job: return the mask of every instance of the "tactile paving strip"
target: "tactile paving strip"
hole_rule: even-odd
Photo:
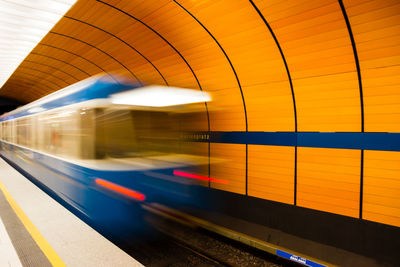
[[[12,243],[17,253],[21,263],[24,267],[29,266],[51,267],[52,265],[34,240],[29,233],[17,216],[10,205],[7,201],[3,193],[0,190],[0,216],[6,229]]]

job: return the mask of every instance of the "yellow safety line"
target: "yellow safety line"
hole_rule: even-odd
[[[4,194],[7,200],[20,220],[28,231],[37,244],[53,266],[66,266],[58,255],[34,225],[28,217],[13,198],[4,185],[0,180],[0,188]]]

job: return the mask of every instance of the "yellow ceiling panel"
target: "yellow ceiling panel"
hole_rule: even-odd
[[[140,84],[161,84],[209,91],[214,100],[209,105],[210,131],[338,131],[399,131],[397,111],[400,102],[396,89],[399,85],[400,47],[400,5],[397,0],[387,1],[375,0],[338,2],[334,0],[268,1],[210,1],[168,0],[132,1],[80,0],[72,8],[40,42],[3,87],[0,93],[26,102],[98,73],[123,73]]]

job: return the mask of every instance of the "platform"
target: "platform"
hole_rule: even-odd
[[[0,158],[0,266],[143,266],[141,264],[90,227],[53,199]]]

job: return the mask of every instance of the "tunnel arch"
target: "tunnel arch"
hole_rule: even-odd
[[[90,76],[103,72],[110,75],[123,69],[139,79],[142,84],[165,84],[173,86],[193,88],[209,92],[215,100],[204,107],[207,112],[207,124],[200,130],[209,133],[211,141],[206,145],[210,157],[226,156],[228,164],[209,170],[210,177],[230,176],[232,186],[222,186],[211,183],[209,187],[233,193],[316,210],[400,226],[400,203],[391,204],[394,189],[390,185],[400,174],[396,166],[399,162],[399,148],[384,139],[385,134],[396,136],[400,131],[400,96],[399,91],[400,52],[398,32],[400,28],[400,5],[398,1],[366,0],[355,1],[341,0],[267,1],[254,0],[222,1],[189,1],[183,0],[165,1],[121,1],[91,0],[78,2],[30,54],[0,91],[0,95],[15,97],[22,102],[27,102]],[[376,186],[380,186],[379,197],[374,196]],[[381,212],[378,207],[396,210]]]

